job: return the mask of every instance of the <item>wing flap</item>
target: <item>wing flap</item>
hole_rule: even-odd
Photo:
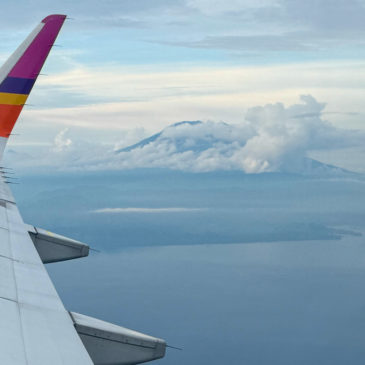
[[[89,246],[81,242],[51,232],[31,225],[27,225],[28,232],[34,244],[43,263],[51,263],[85,257],[89,255]]]
[[[164,340],[143,334],[132,330],[90,317],[76,313],[69,312],[77,331],[94,364],[99,365],[109,365],[113,364],[124,365],[129,365],[138,364],[162,358],[165,356],[166,344]]]

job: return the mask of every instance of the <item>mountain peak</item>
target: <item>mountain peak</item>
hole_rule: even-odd
[[[183,126],[195,126],[203,124],[203,123],[204,122],[196,120],[198,121],[183,121],[172,124],[165,128],[161,131],[149,137],[144,139],[137,143],[117,150],[114,152],[118,153],[123,152],[128,152],[133,150],[137,148],[142,148],[147,145],[154,142],[161,137],[166,130],[175,128]]]
[[[204,122],[196,120],[198,121],[183,121],[175,123],[167,127],[167,128],[176,127],[183,125],[195,125],[204,124],[202,123]]]

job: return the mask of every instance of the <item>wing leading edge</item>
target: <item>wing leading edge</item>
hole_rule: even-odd
[[[42,262],[54,262],[87,256],[90,247],[82,243],[24,224],[2,170],[0,168],[0,316],[1,320],[0,333],[0,364],[19,365],[85,365],[136,364],[164,357],[166,346],[165,341],[89,317],[66,311]],[[0,69],[0,160],[1,160],[7,141],[57,36],[65,20],[66,15],[51,15],[43,19]]]

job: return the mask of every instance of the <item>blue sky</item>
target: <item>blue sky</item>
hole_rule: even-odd
[[[55,47],[43,71],[50,76],[39,79],[29,101],[31,105],[17,128],[19,133],[28,135],[37,128],[49,139],[66,126],[82,126],[84,131],[75,131],[75,138],[80,138],[94,129],[109,129],[108,136],[102,136],[109,144],[117,140],[116,131],[138,128],[154,131],[174,122],[199,119],[241,123],[248,107],[279,102],[289,105],[296,102],[301,94],[310,94],[320,102],[328,103],[325,111],[332,113],[325,118],[343,128],[363,128],[363,96],[365,11],[364,3],[360,0],[342,1],[262,1],[240,0],[228,2],[221,0],[210,1],[204,0],[148,0],[142,1],[61,1],[51,5],[46,1],[19,1],[16,5],[8,1],[2,5],[7,17],[3,20],[0,53],[5,59],[44,15],[55,12],[65,13],[74,19],[66,22],[57,43],[63,47]],[[32,143],[48,141],[32,134]],[[30,139],[18,138],[14,143],[30,143]],[[47,120],[56,114],[51,123]]]
[[[289,106],[297,103],[301,95],[311,95],[320,103],[326,103],[322,117],[340,129],[364,129],[363,117],[365,112],[363,93],[365,64],[364,60],[365,6],[361,0],[306,1],[265,0],[261,1],[239,0],[228,2],[221,0],[149,0],[137,1],[61,1],[51,5],[45,1],[3,3],[3,12],[9,15],[2,22],[0,54],[4,60],[46,13],[67,13],[73,19],[67,21],[49,58],[43,71],[48,75],[40,78],[29,100],[30,105],[24,112],[15,130],[20,135],[10,142],[14,145],[52,145],[56,136],[67,128],[68,138],[74,143],[85,140],[110,145],[134,142],[173,123],[185,120],[221,121],[241,125],[249,108],[281,102]],[[358,146],[347,147],[346,156],[351,155],[351,163],[340,157],[338,146],[329,145],[326,152],[315,152],[323,161],[334,163],[360,170],[364,151]]]
[[[47,13],[67,13],[73,19],[67,21],[53,50],[43,72],[49,76],[40,77],[15,131],[19,136],[11,140],[11,144],[35,156],[32,163],[44,152],[44,147],[54,151],[54,145],[62,136],[71,142],[67,146],[94,143],[97,149],[131,144],[174,123],[184,120],[197,120],[232,123],[239,126],[245,123],[247,111],[254,107],[282,103],[287,107],[298,103],[301,95],[310,95],[318,102],[326,105],[321,112],[322,119],[341,129],[364,130],[363,118],[365,111],[363,92],[365,69],[364,55],[365,7],[361,0],[308,2],[277,0],[257,1],[245,0],[227,1],[187,0],[146,0],[140,1],[61,1],[51,5],[47,2],[38,1],[3,4],[3,11],[9,15],[2,23],[0,54],[4,59],[10,54],[28,33]],[[364,148],[350,143],[347,147],[331,144],[319,151],[307,149],[306,153],[323,161],[358,171],[363,171]],[[23,10],[20,15],[17,10],[20,6]]]

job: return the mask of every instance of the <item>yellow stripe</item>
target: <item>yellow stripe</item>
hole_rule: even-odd
[[[0,93],[0,104],[15,105],[21,105],[25,104],[28,95],[21,94],[5,93]]]

